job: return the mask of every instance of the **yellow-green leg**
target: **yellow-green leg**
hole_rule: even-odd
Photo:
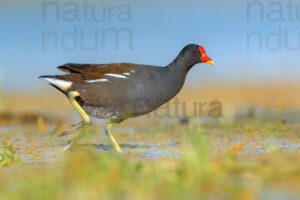
[[[114,124],[114,122],[110,121],[112,122],[109,122],[106,126],[105,131],[108,138],[110,142],[115,150],[115,151],[119,152],[123,152],[122,151],[120,147],[115,139],[112,135],[112,128]]]
[[[87,114],[82,108],[76,100],[75,98],[81,95],[78,93],[80,92],[74,91],[68,93],[68,97],[70,101],[73,106],[77,111],[81,117],[82,118],[82,122],[76,124],[80,125],[80,129],[78,134],[75,138],[68,142],[64,150],[67,150],[71,148],[73,144],[77,142],[79,138],[80,138],[85,135],[88,129],[91,124],[91,122],[90,118]]]

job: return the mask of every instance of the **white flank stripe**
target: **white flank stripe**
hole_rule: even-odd
[[[131,71],[131,73],[134,73],[136,71]]]
[[[97,79],[93,80],[87,80],[84,82],[106,82],[110,80],[107,79]]]
[[[129,73],[123,73],[123,75],[129,76],[131,74]]]
[[[117,78],[127,78],[127,77],[122,75],[110,73],[106,73],[108,74],[104,74],[110,76]]]
[[[44,78],[45,80],[54,85],[63,90],[67,90],[68,89],[72,86],[72,82],[68,81],[61,80],[50,78]]]

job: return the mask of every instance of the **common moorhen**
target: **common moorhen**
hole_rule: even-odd
[[[79,132],[76,138],[70,141],[64,149],[69,149],[75,141],[86,133],[88,128],[92,124],[89,115],[99,118],[110,119],[110,121],[106,126],[105,131],[112,145],[116,151],[121,152],[121,149],[111,133],[113,124],[122,122],[126,119],[143,115],[148,113],[156,109],[174,97],[181,89],[183,85],[188,71],[197,63],[202,63],[215,64],[206,54],[205,49],[201,46],[193,44],[189,44],[183,48],[175,60],[165,67],[147,65],[123,63],[103,64],[77,64],[69,63],[58,67],[59,70],[68,73],[64,75],[40,76],[40,78],[44,79],[67,96],[71,103],[81,116],[82,120],[77,125],[78,127],[73,131],[61,133],[64,135],[71,132]]]

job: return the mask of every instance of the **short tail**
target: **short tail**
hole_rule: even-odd
[[[53,86],[59,90],[65,93],[72,87],[73,82],[65,80],[60,76],[54,75],[53,76],[45,75],[46,76],[42,76],[38,77],[40,78],[47,81],[48,82]]]

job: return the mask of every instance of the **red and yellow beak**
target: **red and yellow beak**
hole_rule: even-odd
[[[201,57],[202,62],[204,62],[208,64],[212,65],[216,64],[212,61],[212,59],[207,56],[206,53],[206,52],[203,46],[199,46],[199,50],[200,50],[202,56]]]

